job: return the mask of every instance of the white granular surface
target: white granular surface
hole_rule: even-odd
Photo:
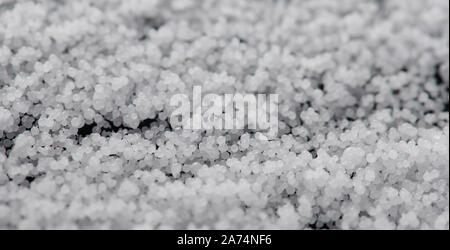
[[[449,229],[449,0],[278,0],[211,0],[43,1],[19,1],[1,0],[0,5],[0,229],[346,229]],[[174,129],[167,121],[171,111],[169,100],[175,93],[190,93],[196,84],[209,93],[279,93],[279,132],[277,137],[268,139],[256,130],[234,130],[197,131]]]

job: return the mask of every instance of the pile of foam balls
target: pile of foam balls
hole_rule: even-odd
[[[0,229],[449,229],[449,2],[445,0],[134,0],[121,1],[93,0],[70,1],[42,0],[0,1]],[[190,130],[172,128],[170,121],[170,97],[178,93],[190,93],[195,85],[202,86],[205,93],[275,93],[279,95],[278,135],[266,139],[261,132],[252,130]]]

